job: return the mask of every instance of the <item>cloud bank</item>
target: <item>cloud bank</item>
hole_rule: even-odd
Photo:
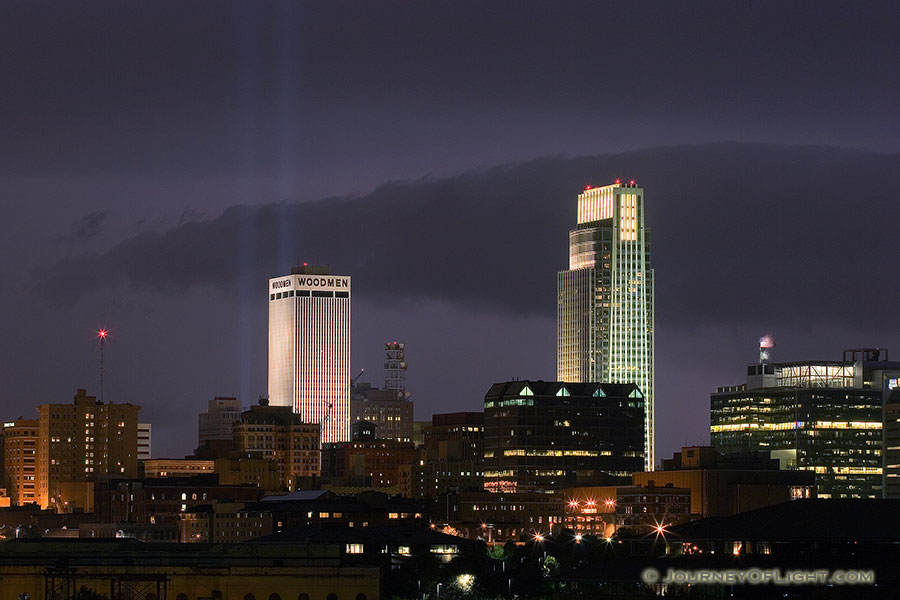
[[[900,246],[893,221],[900,183],[896,156],[825,148],[727,143],[663,148],[605,156],[543,159],[467,172],[453,177],[387,183],[365,195],[312,202],[235,206],[212,220],[185,223],[164,232],[141,234],[97,255],[78,255],[58,262],[34,291],[39,298],[50,287],[75,300],[86,291],[121,286],[137,291],[183,292],[199,285],[228,291],[264,289],[265,280],[300,262],[329,264],[333,271],[354,276],[355,295],[371,299],[439,299],[470,310],[538,316],[555,314],[555,272],[566,267],[567,231],[574,225],[576,197],[584,185],[603,185],[617,178],[636,179],[645,190],[657,287],[658,319],[663,323],[727,323],[791,321],[802,326],[822,319],[871,326],[891,314],[900,286],[892,271]]]

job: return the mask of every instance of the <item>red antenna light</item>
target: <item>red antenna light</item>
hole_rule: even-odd
[[[97,336],[100,338],[105,339],[108,335],[108,331],[104,329],[100,329],[99,331],[98,329]]]

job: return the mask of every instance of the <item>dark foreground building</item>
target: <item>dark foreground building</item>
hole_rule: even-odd
[[[683,447],[670,458],[662,460],[662,468],[652,472],[637,472],[632,475],[633,483],[640,485],[672,485],[690,490],[691,512],[694,518],[730,515],[792,500],[807,499],[816,496],[815,474],[809,471],[779,470],[779,460],[770,458],[769,453],[760,451],[747,453],[723,455],[710,446]]]
[[[61,600],[89,597],[90,592],[116,600],[181,600],[201,598],[225,600],[329,598],[371,600],[380,598],[380,571],[377,565],[351,564],[339,543],[302,541],[288,544],[252,545],[145,544],[131,540],[83,540],[63,541],[41,539],[12,541],[0,545],[0,600],[32,599]]]
[[[499,492],[548,491],[572,486],[589,479],[593,475],[629,475],[644,468],[644,399],[637,385],[630,384],[548,382],[542,381],[510,381],[494,384],[485,396],[484,409],[485,490]]]

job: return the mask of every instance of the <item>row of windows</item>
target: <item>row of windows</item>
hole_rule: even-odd
[[[349,298],[349,292],[314,291],[304,290],[295,291],[281,292],[270,294],[270,301],[274,300],[290,298],[291,297],[324,297]]]

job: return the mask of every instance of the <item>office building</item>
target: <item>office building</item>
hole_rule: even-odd
[[[380,439],[391,439],[404,442],[412,442],[413,436],[413,415],[414,407],[413,402],[404,398],[398,398],[396,390],[372,388],[367,382],[352,387],[350,404],[351,424],[366,421],[373,423],[376,429],[374,434]]]
[[[80,508],[90,512],[93,505],[93,483],[99,476],[112,475],[124,477],[138,477],[137,447],[138,443],[138,420],[139,406],[127,403],[103,404],[93,396],[88,396],[85,389],[78,389],[72,404],[43,404],[38,407],[38,466],[36,476],[38,484],[38,502],[43,508],[52,507],[61,512],[69,512]]]
[[[282,485],[286,490],[294,490],[294,478],[320,475],[320,432],[318,423],[304,423],[300,414],[295,414],[289,406],[271,406],[266,399],[261,399],[258,404],[241,413],[241,422],[234,424],[234,444],[240,452],[277,462]]]
[[[349,276],[330,275],[325,267],[302,266],[292,269],[290,274],[268,280],[269,307],[268,364],[268,389],[270,406],[290,406],[305,422],[320,424],[323,442],[349,441],[350,409],[349,391],[350,381],[350,355],[351,281]]]
[[[21,505],[34,503],[38,501],[36,484],[37,466],[38,432],[39,424],[37,420],[19,420],[6,422],[3,429],[4,435],[3,457],[4,461],[4,482],[11,504]]]
[[[683,447],[670,458],[662,461],[662,469],[651,472],[637,472],[631,475],[634,485],[669,485],[690,490],[691,515],[695,518],[726,516],[792,500],[816,498],[816,486],[814,473],[807,471],[788,471],[779,469],[779,460],[770,458],[769,452],[761,451],[723,455],[710,446]]]
[[[883,408],[900,371],[900,363],[888,362],[886,349],[854,349],[846,351],[841,361],[811,361],[776,363],[765,362],[749,366],[746,384],[718,388],[711,396],[711,444],[724,454],[763,450],[770,451],[772,458],[779,459],[781,468],[813,471],[816,477],[818,498],[880,498],[883,492]]]
[[[894,386],[884,406],[884,497],[891,499],[900,499],[900,387]]]
[[[581,484],[587,480],[629,475],[644,467],[644,403],[636,384],[580,383],[533,381],[510,381],[494,384],[484,398],[484,488],[496,492],[549,491]]]
[[[376,425],[375,436],[380,439],[391,439],[403,442],[413,442],[413,427],[414,407],[406,387],[406,373],[407,367],[404,344],[395,341],[384,343],[384,389],[373,388],[368,382],[356,383],[356,378],[351,382],[350,417],[351,424],[361,421],[368,421]]]
[[[137,452],[138,460],[142,461],[150,459],[152,455],[152,425],[149,423],[138,423],[138,447]]]
[[[407,493],[414,497],[436,497],[452,490],[461,491],[483,490],[484,486],[484,412],[461,412],[453,413],[433,414],[431,423],[424,431],[424,445],[420,460],[414,463],[411,475],[411,488]]]
[[[241,402],[235,397],[215,397],[208,401],[207,411],[199,414],[198,423],[198,446],[203,447],[206,442],[217,440],[232,440],[232,425],[240,420],[242,407]]]
[[[375,426],[365,420],[352,424],[352,441],[328,443],[322,444],[322,476],[331,478],[330,482],[334,485],[346,487],[371,488],[390,488],[401,491],[401,471],[404,466],[407,477],[414,461],[415,449],[412,442],[404,442],[393,439],[378,439],[375,434]]]
[[[650,471],[654,464],[654,301],[653,272],[650,261],[650,232],[644,225],[644,190],[631,182],[627,184],[617,182],[611,185],[595,188],[588,187],[578,198],[577,226],[569,234],[569,269],[558,273],[557,287],[557,378],[561,381],[635,383],[643,396],[645,410],[645,468]]]

